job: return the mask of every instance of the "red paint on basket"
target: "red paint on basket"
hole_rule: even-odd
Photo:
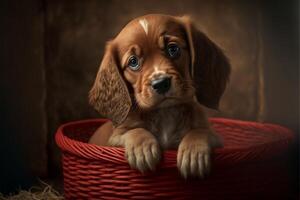
[[[124,148],[98,146],[86,143],[95,130],[108,120],[102,119],[85,120],[68,123],[60,126],[56,134],[56,141],[63,154],[64,194],[66,199],[182,199],[203,199],[207,200],[222,199],[285,199],[290,189],[286,155],[290,146],[294,139],[294,133],[288,129],[278,125],[217,118],[212,118],[211,121],[215,130],[224,140],[224,148],[216,149],[213,155],[213,166],[212,173],[204,180],[190,179],[185,181],[181,178],[176,167],[176,151],[168,151],[164,153],[164,159],[158,168],[156,172],[143,174],[130,168],[124,157]]]

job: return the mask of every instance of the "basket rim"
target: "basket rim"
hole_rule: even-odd
[[[277,124],[256,122],[225,118],[211,118],[208,120],[212,123],[231,125],[247,126],[259,128],[267,128],[270,130],[277,130],[275,134],[281,134],[285,139],[269,141],[269,143],[243,147],[223,148],[218,148],[213,151],[213,159],[214,165],[232,165],[238,163],[258,161],[261,160],[262,153],[269,155],[271,150],[273,156],[279,153],[283,153],[293,141],[295,137],[295,135],[293,131],[287,128]],[[124,156],[125,151],[123,147],[119,147],[99,146],[94,144],[90,144],[72,139],[64,135],[63,131],[66,127],[83,124],[92,123],[104,123],[110,120],[107,119],[98,118],[94,118],[68,122],[60,125],[55,135],[55,139],[57,144],[63,153],[68,153],[87,159],[95,161],[103,160],[104,161],[122,164],[128,164]],[[168,150],[164,152],[162,167],[176,167],[177,150]],[[255,153],[260,153],[260,156],[254,156]]]

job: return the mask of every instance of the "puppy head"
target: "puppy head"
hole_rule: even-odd
[[[132,108],[133,101],[141,111],[174,105],[191,100],[196,97],[200,103],[211,108],[217,108],[219,100],[225,88],[226,82],[228,78],[230,69],[228,61],[220,49],[202,33],[196,29],[187,17],[175,17],[164,15],[148,15],[135,19],[125,26],[115,39],[108,43],[105,54],[103,59],[93,87],[90,92],[90,102],[100,114],[111,119],[114,123],[118,124],[123,122]]]

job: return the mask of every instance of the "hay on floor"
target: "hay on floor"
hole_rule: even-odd
[[[62,195],[54,189],[48,184],[42,181],[39,182],[41,182],[41,186],[36,187],[36,186],[31,188],[27,191],[23,190],[20,190],[18,194],[3,196],[0,192],[0,200],[62,200],[64,199]]]

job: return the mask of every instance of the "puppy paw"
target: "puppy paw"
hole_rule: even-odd
[[[125,155],[131,168],[136,169],[142,172],[149,171],[149,170],[154,171],[161,158],[161,152],[160,147],[158,143],[154,137],[147,137],[139,135],[136,136],[136,137],[126,141],[125,144]]]
[[[191,137],[193,138],[184,138],[182,142],[180,144],[178,148],[177,161],[177,166],[182,176],[185,178],[192,176],[193,177],[198,177],[203,178],[207,175],[209,174],[210,170],[211,160],[210,162],[211,149],[210,144],[201,138],[195,137]]]

